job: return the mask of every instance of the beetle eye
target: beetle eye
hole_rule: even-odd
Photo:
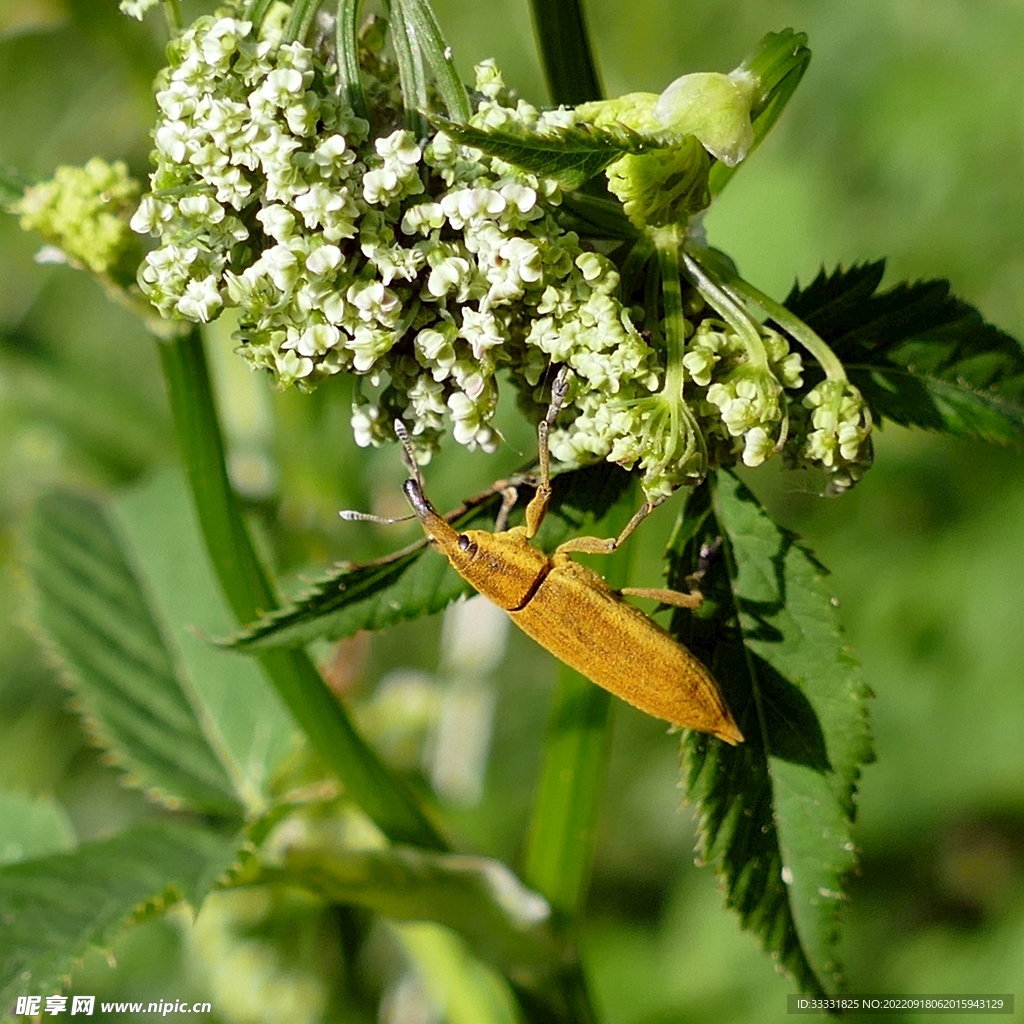
[[[465,552],[469,552],[473,550],[475,546],[467,534],[459,534],[457,541],[458,547]]]

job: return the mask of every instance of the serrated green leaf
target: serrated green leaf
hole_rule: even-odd
[[[679,141],[674,139],[658,140],[650,136],[640,134],[624,126],[615,129],[580,126],[547,131],[543,134],[508,128],[484,129],[440,120],[437,126],[456,141],[508,162],[529,172],[555,179],[566,189],[577,189],[626,154],[636,154],[671,146]]]
[[[528,889],[504,864],[487,858],[426,852],[412,848],[395,846],[385,850],[341,851],[335,849],[295,849],[286,854],[284,872],[269,871],[263,880],[285,879],[303,884],[329,901],[359,905],[399,921],[431,921],[445,925],[465,936],[474,951],[522,983],[534,988],[559,969],[561,948],[553,932],[550,906],[540,895]]]
[[[916,426],[1003,444],[1024,444],[1024,350],[1019,341],[986,322],[975,308],[951,295],[947,281],[901,283],[879,293],[885,263],[881,261],[827,274],[823,272],[805,289],[793,288],[785,304],[831,345],[876,415],[906,426]]]
[[[734,476],[720,473],[710,505],[708,486],[695,493],[687,509],[687,521],[700,522],[684,554],[674,553],[673,570],[682,577],[697,546],[725,536],[727,553],[704,581],[708,617],[678,620],[679,633],[710,666],[721,684],[747,742],[734,748],[692,732],[683,740],[684,770],[689,796],[699,809],[701,854],[724,876],[727,903],[806,992],[832,992],[842,982],[836,949],[844,879],[856,863],[851,829],[855,812],[854,796],[861,766],[872,758],[866,715],[867,690],[857,665],[842,640],[821,567],[794,535],[774,524],[752,495]]]
[[[292,602],[267,615],[226,641],[227,645],[242,650],[260,650],[270,647],[301,646],[316,638],[339,639],[363,630],[381,630],[398,622],[437,612],[472,589],[448,565],[444,559],[427,550],[426,539],[380,561],[361,566],[342,564],[315,581]],[[497,498],[488,505],[457,521],[460,528],[493,514]]]
[[[241,814],[229,776],[211,748],[182,684],[175,661],[148,597],[129,562],[122,542],[103,509],[95,502],[68,491],[54,491],[38,500],[30,521],[29,570],[37,597],[37,620],[78,699],[89,732],[107,749],[134,781],[162,800],[233,816]]]
[[[34,797],[20,792],[0,792],[0,866],[73,849],[76,841],[73,827],[64,809],[50,797]]]
[[[313,583],[312,587],[279,610],[269,614],[225,642],[236,649],[249,650],[303,645],[316,638],[340,639],[361,630],[380,630],[396,623],[437,612],[462,595],[472,593],[472,588],[454,572],[441,556],[428,548],[425,540],[387,558],[364,566],[341,566]],[[551,507],[537,540],[541,547],[557,546],[570,530],[602,517],[629,483],[628,473],[605,463],[554,478]],[[492,490],[465,503],[448,518],[456,528],[492,521],[502,497]]]
[[[265,805],[267,777],[285,751],[294,728],[254,663],[215,649],[193,631],[197,628],[222,632],[230,621],[209,570],[180,478],[175,473],[123,497],[114,511],[70,491],[55,491],[39,499],[29,524],[29,570],[36,595],[36,616],[39,627],[65,674],[89,731],[133,782],[167,803],[235,818]]]
[[[120,530],[130,545],[133,563],[138,566],[161,620],[163,631],[183,671],[186,697],[192,702],[207,739],[232,778],[233,789],[252,814],[265,809],[270,781],[278,764],[294,748],[298,735],[295,723],[258,664],[217,648],[208,638],[229,631],[236,621],[226,605],[209,562],[183,476],[172,470],[118,496],[114,504]]]
[[[0,1007],[12,1007],[18,995],[48,995],[57,990],[73,965],[91,946],[109,946],[125,923],[147,902],[169,904],[183,898],[197,907],[219,877],[229,870],[236,858],[239,842],[207,828],[167,822],[141,825],[106,840],[85,844],[74,851],[0,867]]]

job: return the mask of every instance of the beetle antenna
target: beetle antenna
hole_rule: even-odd
[[[570,370],[569,365],[563,365],[551,385],[552,400],[545,418],[549,428],[552,424],[561,410],[568,392],[568,377]]]
[[[411,476],[417,483],[421,492],[424,490],[424,484],[420,469],[413,450],[408,432],[403,422],[396,418],[393,424],[396,435],[403,446],[404,452],[403,460]]]
[[[384,517],[369,513],[352,510],[340,510],[338,514],[344,521],[360,521],[371,522],[380,525],[389,525],[404,522],[416,518],[415,515],[411,514],[400,517]]]
[[[528,539],[534,537],[544,517],[551,495],[549,433],[564,403],[568,390],[569,366],[563,365],[552,383],[551,390],[552,398],[547,413],[538,426],[538,448],[539,478],[535,493],[526,510],[526,535]]]
[[[568,382],[569,366],[562,366],[551,385],[551,402],[544,418],[538,426],[538,449],[542,486],[549,482],[550,466],[550,454],[548,440],[550,430],[563,406],[568,390]]]

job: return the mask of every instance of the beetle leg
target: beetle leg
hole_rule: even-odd
[[[538,451],[540,478],[535,493],[526,510],[526,537],[529,539],[535,536],[544,518],[551,495],[550,468],[550,454],[548,440],[550,429],[561,409],[568,391],[568,367],[562,367],[552,384],[552,401],[545,417],[538,426]]]
[[[649,598],[664,604],[683,608],[694,609],[700,607],[703,602],[703,594],[697,590],[687,593],[669,589],[655,588],[639,588],[625,587],[618,591],[621,595]]]
[[[723,540],[720,535],[712,542],[702,545],[699,555],[698,567],[696,571],[686,576],[685,581],[687,586],[693,590],[697,588],[708,570],[717,557],[722,547]]]
[[[604,539],[587,536],[572,538],[558,547],[556,552],[575,552],[591,554],[610,554],[624,543],[644,518],[652,511],[656,504],[649,502],[645,502],[616,538],[608,538]]]
[[[496,517],[495,521],[494,532],[498,534],[507,530],[508,517],[518,498],[518,489],[513,484],[505,487],[501,490],[502,498],[502,503]]]

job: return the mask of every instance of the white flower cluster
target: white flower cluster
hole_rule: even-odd
[[[552,434],[552,452],[566,462],[589,462],[597,455],[643,471],[643,488],[653,501],[703,477],[708,467],[742,464],[754,468],[782,450],[791,465],[824,469],[829,475],[829,490],[839,492],[855,484],[871,461],[870,415],[857,389],[845,381],[823,380],[802,396],[804,363],[779,332],[761,325],[755,347],[714,316],[705,316],[687,340],[678,395],[667,392],[636,398],[586,399],[574,423]]]
[[[379,391],[374,399],[363,395],[352,416],[358,442],[375,443],[391,435],[390,420],[400,416],[425,454],[449,427],[459,443],[493,449],[496,441],[490,422],[499,397],[494,373],[506,365],[517,388],[532,393],[552,360],[572,365],[581,402],[656,383],[652,353],[615,297],[619,277],[606,257],[583,250],[576,235],[562,230],[552,216],[561,198],[557,184],[457,145],[439,133],[423,146],[405,129],[371,140],[367,122],[355,117],[335,93],[331,75],[305,46],[255,39],[250,23],[230,18],[202,18],[179,38],[157,97],[162,118],[155,132],[157,168],[132,226],[161,238],[140,269],[139,284],[164,316],[206,322],[228,306],[240,310],[240,351],[254,366],[269,368],[280,384],[309,384],[342,371],[360,375]],[[515,110],[498,104],[503,83],[492,64],[479,68],[480,125],[513,117],[542,127],[547,116],[522,103]]]
[[[790,352],[788,342],[781,334],[766,327],[761,328],[760,339],[767,359],[763,365],[752,364],[747,346],[723,322],[708,317],[699,324],[683,358],[685,377],[695,385],[692,396],[700,412],[711,425],[706,431],[708,446],[714,449],[713,462],[727,464],[739,457],[746,466],[754,467],[762,463],[785,444],[788,432],[789,404],[793,399],[785,394],[785,389],[799,389],[803,383],[803,365],[799,353]]]
[[[829,490],[833,493],[845,491],[859,481],[872,460],[871,415],[858,390],[846,381],[826,379],[811,389],[801,402],[807,422],[802,423],[800,447],[791,453],[790,460],[797,465],[822,465],[830,474]]]
[[[392,436],[392,421],[401,418],[425,460],[449,429],[460,444],[493,450],[498,370],[540,412],[552,363],[572,368],[570,395],[551,441],[555,458],[577,464],[607,459],[643,469],[645,490],[652,499],[703,476],[709,465],[758,464],[787,444],[793,389],[802,386],[801,363],[781,335],[764,328],[743,342],[719,320],[703,319],[687,343],[682,367],[665,367],[665,356],[640,335],[618,295],[619,277],[613,263],[561,226],[559,183],[454,142],[442,132],[422,141],[400,128],[402,112],[379,98],[393,95],[387,82],[373,80],[372,123],[355,115],[339,94],[334,68],[301,43],[288,43],[238,17],[202,17],[173,42],[156,94],[161,116],[154,133],[156,170],[131,226],[160,240],[139,268],[138,284],[163,317],[206,323],[228,307],[238,310],[240,352],[254,367],[268,369],[280,386],[308,387],[343,371],[360,379],[351,423],[359,444],[377,444]],[[833,396],[824,383],[810,393],[816,408],[792,419],[805,427],[797,457],[836,471],[862,461],[868,424],[855,393]],[[477,68],[475,127],[545,134],[573,126],[580,116],[573,110],[543,111],[508,98],[493,62]]]

